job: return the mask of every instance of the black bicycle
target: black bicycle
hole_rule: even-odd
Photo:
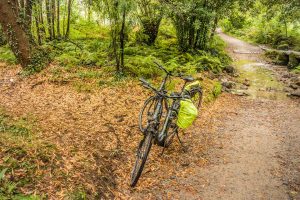
[[[139,114],[139,127],[144,136],[137,147],[136,160],[131,175],[131,188],[136,185],[144,167],[146,161],[153,142],[158,145],[163,147],[162,154],[166,148],[172,143],[174,137],[176,136],[182,146],[178,133],[179,128],[176,123],[180,105],[180,101],[184,99],[190,99],[198,109],[201,105],[203,93],[199,84],[189,84],[187,89],[187,83],[195,81],[192,76],[175,75],[168,71],[156,61],[155,63],[158,67],[166,73],[159,88],[155,89],[152,85],[142,78],[140,80],[143,86],[148,89],[151,89],[155,94],[146,100]],[[185,81],[183,86],[180,92],[174,92],[169,95],[166,89],[166,84],[170,77],[178,77]]]

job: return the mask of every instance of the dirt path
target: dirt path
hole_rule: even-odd
[[[232,116],[223,116],[222,123],[217,127],[216,135],[220,137],[221,148],[218,150],[211,150],[210,157],[213,162],[198,174],[187,178],[191,178],[203,186],[199,193],[199,197],[205,199],[300,199],[299,193],[300,175],[300,149],[299,145],[300,141],[300,110],[299,101],[285,98],[274,98],[278,100],[271,100],[270,96],[274,95],[274,93],[283,93],[276,91],[265,91],[272,94],[268,95],[251,95],[250,98],[241,98],[237,99],[230,103],[240,105],[233,111],[236,114]],[[247,61],[254,66],[264,66],[256,64],[262,62],[260,55],[260,49],[256,47],[221,33],[220,35],[228,45],[228,51],[236,62],[242,61]],[[259,80],[248,77],[252,83],[263,82],[268,80]],[[243,68],[240,71],[241,75],[251,69]],[[270,76],[276,81],[273,72],[269,71]],[[275,94],[275,96],[282,96],[282,94]],[[231,105],[224,105],[225,108]]]

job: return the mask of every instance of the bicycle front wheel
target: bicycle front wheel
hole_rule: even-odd
[[[153,137],[151,133],[152,132],[147,131],[143,139],[140,143],[138,147],[135,164],[131,174],[131,181],[130,186],[133,187],[136,185],[140,177],[147,159],[149,153],[152,145],[152,141]]]
[[[145,132],[149,124],[149,121],[152,119],[155,112],[158,104],[160,100],[156,96],[152,96],[146,100],[139,114],[139,128],[143,134]],[[161,125],[163,121],[164,121],[163,114],[167,113],[168,105],[167,101],[164,99],[160,101],[162,101],[162,105],[157,116],[157,120]],[[160,127],[158,127],[158,131]]]

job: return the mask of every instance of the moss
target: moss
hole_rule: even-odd
[[[0,136],[2,139],[0,142],[0,157],[3,158],[0,164],[0,199],[28,199],[32,200],[37,199],[41,199],[43,198],[36,195],[23,195],[24,188],[31,188],[39,180],[44,176],[39,170],[49,170],[49,168],[54,169],[57,161],[57,154],[55,146],[37,138],[36,132],[36,128],[34,128],[34,119],[30,116],[18,118],[14,118],[7,114],[6,110],[0,109]],[[55,163],[52,163],[53,159],[56,159]],[[22,173],[14,173],[18,171],[22,171]]]
[[[292,70],[292,73],[299,74],[300,74],[300,65],[296,67]]]
[[[275,59],[276,64],[283,65],[287,65],[289,62],[289,56],[284,53],[280,52],[277,52],[276,61]]]
[[[282,50],[288,50],[289,48],[289,44],[284,44],[286,43],[282,44],[281,44],[277,46],[277,49]]]
[[[291,53],[289,56],[288,68],[291,69],[295,68],[296,67],[300,64],[300,56],[294,55],[296,54]]]
[[[16,64],[17,62],[16,58],[13,53],[7,45],[0,47],[0,60],[1,62],[5,62],[9,64]]]
[[[221,94],[222,90],[222,86],[220,82],[215,82],[215,85],[214,83],[212,94],[213,94],[215,98],[219,96]]]
[[[267,50],[265,53],[265,55],[269,58],[273,60],[275,60],[278,54],[276,51],[272,50]]]

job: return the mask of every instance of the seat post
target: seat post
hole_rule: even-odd
[[[181,90],[181,96],[183,92],[186,85],[188,81],[186,79],[184,83],[184,84]]]

